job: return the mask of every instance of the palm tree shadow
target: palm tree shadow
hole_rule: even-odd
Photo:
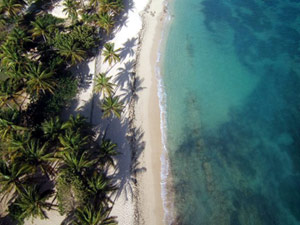
[[[135,61],[133,60],[129,60],[131,61],[126,62],[122,68],[121,67],[119,68],[118,69],[119,72],[114,80],[118,86],[120,86],[122,89],[125,85],[125,84],[129,82],[133,74],[133,71],[135,67]]]
[[[127,83],[127,87],[125,88],[121,88],[122,93],[121,96],[121,100],[126,104],[131,102],[129,101],[133,101],[135,103],[138,101],[139,97],[137,93],[140,91],[141,91],[146,87],[142,87],[142,83],[144,79],[142,79],[139,77],[135,76],[135,73],[133,73],[133,78]]]
[[[118,16],[117,16],[114,30],[115,31],[110,34],[109,38],[114,38],[115,34],[124,26],[127,26],[128,18],[128,14],[131,10],[132,12],[135,6],[133,0],[123,0],[124,9],[122,13]]]
[[[74,219],[75,215],[74,217],[74,210],[73,210],[67,214],[66,218],[62,221],[60,225],[67,225],[71,224],[71,223]]]
[[[124,162],[121,157],[117,158],[117,162],[116,173],[111,177],[119,187],[115,195],[115,202],[119,198],[122,192],[124,191],[126,199],[127,200],[130,198],[132,201],[134,197],[134,190],[136,186],[137,182],[136,178],[137,174],[145,172],[146,168],[140,166],[139,159],[145,147],[145,142],[143,141],[143,137],[144,133],[142,132],[140,128],[133,128],[126,137],[128,142],[130,146],[127,150],[127,154],[130,162],[129,165],[125,165],[126,169],[124,167]]]
[[[137,44],[137,40],[139,39],[135,38],[130,38],[132,39],[128,39],[123,45],[122,50],[120,54],[120,58],[124,60],[127,56],[131,56],[130,57],[134,55],[134,51],[133,49]]]
[[[1,217],[0,218],[0,225],[16,225],[19,223],[15,221],[8,215],[5,216]]]
[[[92,83],[93,76],[94,75],[90,74],[90,70],[88,65],[88,61],[85,61],[81,63],[76,65],[76,66],[71,67],[70,70],[77,78],[79,82],[78,81],[78,85],[79,91],[85,90],[89,88]]]

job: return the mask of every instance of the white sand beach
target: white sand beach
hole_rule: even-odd
[[[110,216],[117,216],[118,224],[127,225],[139,224],[154,225],[164,224],[163,218],[164,214],[161,196],[161,163],[160,158],[162,151],[160,124],[160,116],[155,73],[155,67],[163,20],[163,0],[125,0],[125,13],[108,41],[114,43],[116,49],[120,48],[121,61],[112,66],[103,63],[100,51],[98,56],[88,62],[79,64],[76,70],[82,77],[82,86],[75,102],[69,111],[75,114],[79,112],[88,118],[93,125],[98,136],[104,135],[99,132],[106,130],[106,136],[118,144],[118,150],[120,154],[116,159],[117,169],[112,176],[121,188],[112,198],[115,202]],[[100,72],[107,72],[113,79],[119,88],[116,93],[126,105],[121,119],[105,120],[101,119],[102,112],[99,106],[100,96],[93,94],[93,77]],[[48,214],[49,220],[42,220],[27,221],[26,225],[32,224],[37,225],[58,225],[65,219],[55,211],[50,211]],[[65,18],[60,2],[51,12],[56,16]],[[131,93],[133,88],[135,92]],[[137,61],[138,51],[139,56]]]

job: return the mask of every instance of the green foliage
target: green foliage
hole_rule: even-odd
[[[86,51],[85,50],[80,44],[80,43],[73,38],[72,36],[73,35],[56,33],[55,42],[54,47],[59,51],[57,52],[72,64],[70,65],[75,65],[75,64],[84,60],[84,56],[86,55]]]
[[[102,13],[106,13],[106,14],[115,16],[119,14],[123,9],[124,8],[123,4],[121,0],[98,0],[99,1],[99,12]],[[98,1],[96,0],[94,0],[94,1]]]
[[[106,73],[100,73],[95,77],[94,82],[95,80],[94,90],[96,93],[100,93],[100,95],[103,94],[105,96],[111,96],[113,93],[113,88],[115,85],[111,82],[110,81],[112,77],[108,77],[107,78]]]
[[[63,5],[64,7],[63,12],[65,12],[68,16],[68,17],[72,19],[73,22],[77,20],[78,18],[78,14],[77,10],[79,7],[79,2],[78,2],[75,0],[64,0]]]
[[[56,116],[51,118],[50,119],[43,122],[41,128],[43,130],[44,136],[46,139],[51,140],[56,140],[58,137],[62,132],[62,123],[59,118],[60,117]]]
[[[50,46],[46,44],[43,49],[39,49],[41,50],[41,56],[40,60],[45,66],[45,67],[49,68],[49,70],[54,72],[55,71],[56,73],[63,72],[66,66],[65,59],[55,51],[51,50],[51,46]]]
[[[21,0],[2,0],[0,3],[0,12],[3,13],[7,13],[9,16],[14,17],[12,16],[17,16],[25,6],[25,1]]]
[[[49,98],[46,101],[46,107],[44,108],[45,112],[49,115],[56,115],[61,112],[62,109],[66,107],[75,96],[77,91],[77,82],[74,78],[70,77],[60,77],[57,81],[57,87],[55,91],[55,95],[53,95]]]
[[[114,163],[113,157],[117,154],[116,145],[109,140],[103,139],[100,146],[96,143],[93,130],[84,117],[78,115],[72,116],[65,122],[60,120],[59,115],[70,103],[77,91],[77,82],[73,75],[68,71],[68,67],[82,61],[87,57],[94,54],[99,41],[99,25],[108,33],[113,29],[116,16],[122,9],[121,0],[95,0],[90,8],[80,9],[82,1],[76,0],[65,0],[65,10],[73,21],[70,26],[70,19],[64,24],[65,20],[54,17],[46,12],[46,6],[52,5],[48,0],[27,0],[28,4],[33,4],[24,10],[26,3],[22,0],[0,0],[0,56],[1,60],[0,83],[0,133],[1,137],[0,148],[0,181],[1,193],[9,198],[8,205],[9,216],[19,224],[23,224],[25,219],[38,217],[42,219],[47,219],[46,211],[53,207],[49,200],[53,194],[53,190],[45,190],[46,185],[40,186],[45,183],[53,183],[57,192],[58,207],[61,214],[73,215],[72,224],[116,224],[115,219],[108,216],[113,204],[109,197],[116,188],[106,173]],[[111,99],[105,99],[103,106],[106,115],[115,115],[119,118],[123,107],[118,98],[112,97],[114,84],[110,82],[110,77],[103,77],[108,80],[96,91],[105,92]],[[119,61],[118,49],[114,50],[113,43],[105,46],[109,63]],[[78,20],[79,12],[82,19]]]
[[[87,25],[78,25],[74,27],[75,28],[71,31],[70,35],[86,50],[89,50],[96,47],[98,42],[100,41],[98,36],[100,35],[96,32],[95,28]]]
[[[107,13],[101,13],[96,15],[96,24],[102,28],[103,29],[104,29],[107,34],[109,34],[114,26],[115,25],[115,21],[113,17],[114,16],[112,16]]]
[[[38,218],[44,219],[48,218],[46,214],[46,210],[47,210],[53,205],[50,203],[46,201],[54,194],[54,191],[50,189],[44,190],[41,185],[29,185],[27,186],[23,186],[19,191],[19,195],[15,202],[14,203],[17,207],[17,216],[17,221],[23,221],[28,218],[35,218],[40,217]]]
[[[1,30],[0,33],[0,45],[3,44],[4,40],[5,42],[9,33],[9,31],[5,30]]]
[[[69,120],[65,122],[62,126],[63,129],[67,129],[68,131],[72,131],[77,133],[77,132],[81,134],[88,134],[88,132],[86,130],[91,128],[89,124],[87,123],[86,118],[79,114],[75,115],[77,116],[70,115]]]
[[[1,134],[0,139],[3,140],[7,139],[7,138],[15,132],[19,130],[24,130],[24,128],[18,125],[20,122],[20,112],[15,109],[5,109],[7,110],[0,111],[0,132]]]
[[[64,109],[69,105],[71,100],[75,97],[77,90],[77,81],[73,78],[70,76],[64,76],[66,77],[61,77],[56,80],[57,81],[57,85],[55,91],[55,95],[48,94],[41,96],[39,100],[34,104],[31,105],[31,114],[34,118],[36,122],[40,121],[41,122],[45,120],[43,119],[48,119],[54,116],[58,116],[62,109]]]
[[[93,205],[89,204],[90,205],[85,205],[81,207],[78,207],[75,211],[75,216],[74,225],[116,225],[117,223],[115,219],[115,217],[111,217],[109,216],[110,210],[110,208],[99,206],[101,207],[97,207]]]
[[[104,44],[104,47],[103,54],[105,58],[104,57],[104,62],[108,62],[109,64],[110,65],[111,65],[113,61],[115,63],[120,61],[120,57],[118,53],[121,49],[120,48],[115,50],[114,47],[114,43],[108,43]]]
[[[57,180],[57,196],[59,212],[62,214],[67,214],[75,209],[76,207],[81,206],[88,202],[88,192],[86,191],[86,187],[83,181],[79,176],[72,173],[67,172],[69,171],[64,171],[64,172],[60,174]]]
[[[76,132],[72,130],[67,130],[65,133],[65,134],[59,136],[58,138],[62,147],[61,149],[67,152],[71,151],[75,152],[79,152],[87,143],[87,137],[82,137],[82,135],[78,132]]]
[[[115,166],[114,162],[113,157],[114,156],[118,155],[117,148],[117,144],[113,143],[110,139],[102,139],[102,141],[100,147],[100,151],[99,153],[97,152],[99,155],[100,160],[102,161],[101,164],[104,165],[108,164],[110,166]]]
[[[67,179],[65,175],[61,174],[60,174],[56,180],[57,184],[56,185],[57,192],[56,195],[58,202],[58,210],[61,215],[66,214],[72,210],[74,206],[73,197],[71,192],[71,188],[70,183]]]
[[[41,92],[46,93],[46,91],[48,91],[53,94],[54,89],[56,85],[54,78],[54,73],[46,68],[45,70],[41,64],[35,65],[37,64],[29,64],[28,67],[27,71],[25,73],[27,80],[26,84],[27,88],[27,92],[31,94],[31,96],[39,96]]]
[[[32,139],[26,143],[24,143],[22,148],[19,151],[19,155],[15,158],[16,162],[19,162],[27,166],[33,174],[34,174],[40,171],[44,174],[48,176],[51,175],[55,175],[52,167],[51,164],[55,159],[53,155],[53,152],[49,152],[48,146],[47,142],[42,144],[41,145],[40,140],[34,139]]]
[[[18,204],[14,203],[10,204],[12,205],[9,205],[8,209],[9,215],[13,220],[14,221],[19,225],[23,225],[24,224],[24,220],[22,214],[23,214],[23,210],[22,209]]]
[[[85,25],[75,25],[70,32],[66,33],[59,33],[57,32],[53,40],[53,44],[56,50],[57,49],[59,54],[73,64],[77,62],[81,62],[84,58],[87,53],[91,54],[93,49],[99,41],[98,35],[95,28]]]
[[[9,78],[5,79],[7,80],[1,81],[0,82],[0,108],[8,108],[13,109],[17,107],[19,107],[19,105],[17,101],[17,99],[19,95],[19,89],[20,89],[18,85],[13,79]]]
[[[32,41],[30,36],[28,36],[26,32],[22,29],[18,27],[15,27],[9,35],[8,34],[7,41],[10,42],[17,47],[22,48],[24,48],[24,46],[27,42],[31,42]]]
[[[0,160],[0,180],[1,188],[0,192],[6,194],[4,195],[8,195],[12,194],[13,199],[15,195],[15,192],[19,186],[20,188],[24,179],[24,175],[25,175],[29,172],[29,168],[25,165],[18,164],[14,164],[10,165],[2,160]]]
[[[59,25],[65,20],[58,18],[57,18],[50,14],[46,14],[46,15],[37,17],[36,20],[31,22],[32,27],[31,31],[33,38],[42,37],[43,37],[44,41],[46,42],[55,32],[55,31],[59,29]]]
[[[103,118],[107,118],[113,116],[111,115],[115,116],[120,119],[121,115],[122,112],[124,107],[122,103],[120,101],[118,96],[108,96],[110,97],[105,97],[105,98],[102,105],[101,106],[103,113]]]
[[[22,53],[21,48],[17,48],[12,42],[5,42],[0,48],[1,65],[8,69],[19,69],[20,67],[21,66],[25,64],[26,66],[27,59],[23,52]]]

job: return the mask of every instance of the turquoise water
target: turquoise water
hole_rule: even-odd
[[[167,144],[175,193],[176,220],[177,224],[206,225],[253,225],[268,224],[293,225],[300,224],[300,44],[300,0],[176,0],[172,4],[171,11],[172,19],[164,52],[164,63],[162,71],[166,94],[167,126]]]

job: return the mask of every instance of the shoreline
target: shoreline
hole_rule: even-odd
[[[145,89],[139,95],[139,100],[135,106],[136,118],[135,127],[142,127],[144,132],[145,148],[140,162],[142,166],[146,168],[146,172],[137,175],[138,184],[137,201],[138,215],[141,215],[136,222],[136,224],[165,224],[164,215],[166,213],[163,206],[162,191],[162,161],[163,148],[161,124],[161,115],[160,104],[158,94],[158,82],[156,70],[158,55],[161,45],[161,40],[163,31],[165,14],[164,11],[164,1],[158,0],[150,0],[147,6],[142,13],[143,27],[140,37],[140,44],[137,55],[137,61],[136,72],[138,77],[143,80],[143,83],[147,84]]]

